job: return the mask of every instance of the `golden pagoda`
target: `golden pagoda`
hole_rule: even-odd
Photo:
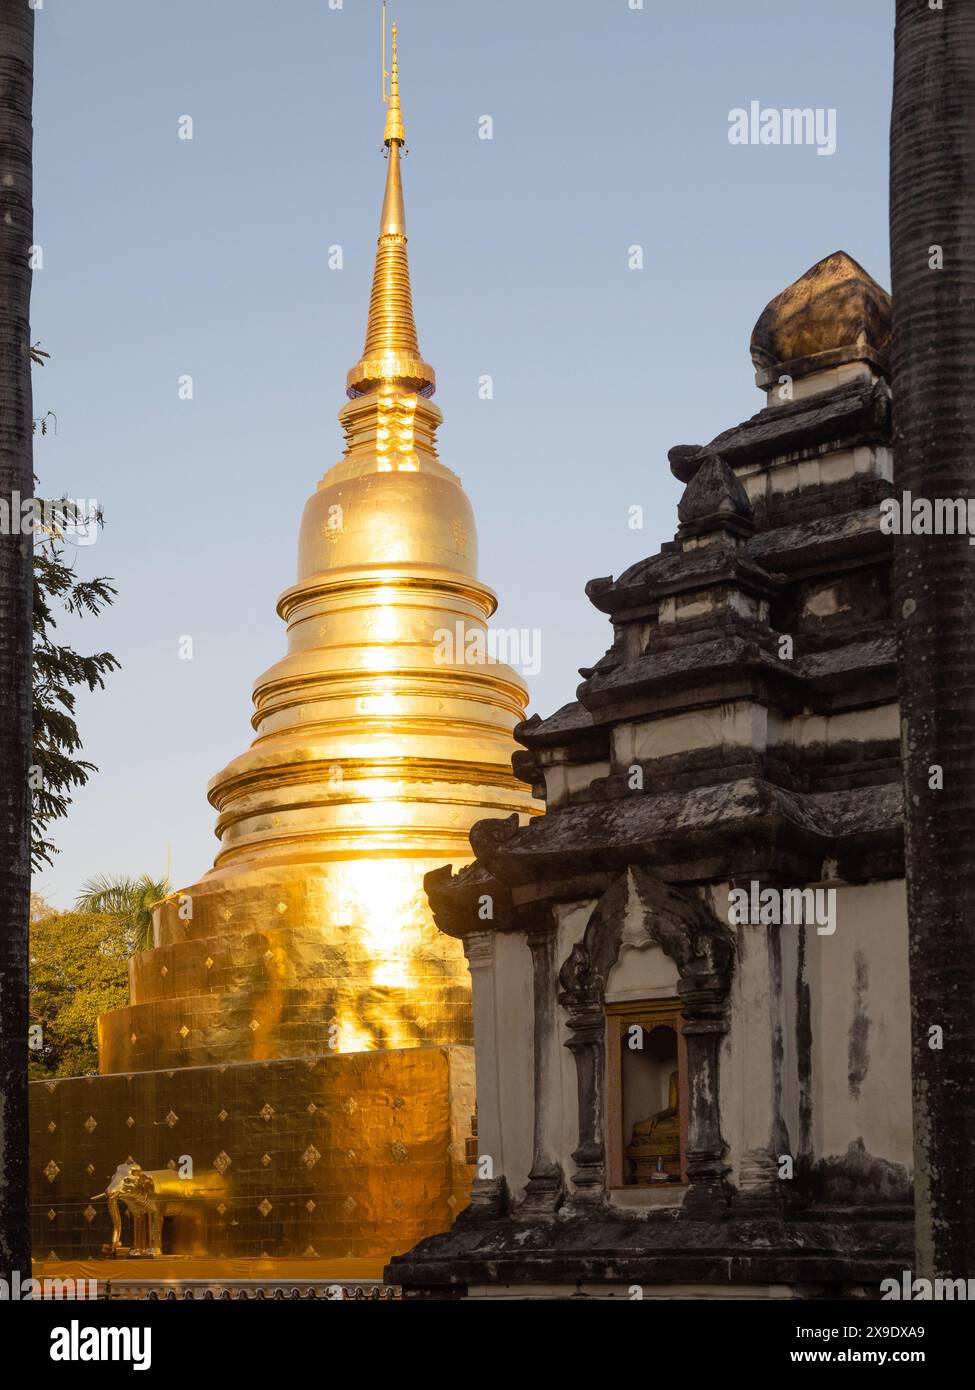
[[[102,1019],[100,1042],[103,1071],[471,1041],[468,974],[460,946],[436,930],[422,891],[423,874],[447,861],[470,860],[469,828],[484,816],[532,812],[531,791],[511,773],[512,727],[524,717],[527,693],[522,679],[505,664],[443,662],[439,633],[484,629],[497,604],[493,592],[476,578],[476,533],[472,510],[457,475],[439,461],[434,439],[443,415],[431,401],[436,375],[420,354],[412,304],[400,162],[404,138],[395,25],[385,141],[388,163],[365,345],[347,380],[348,402],[339,413],[347,448],[306,503],[299,532],[298,579],[277,602],[288,631],[288,653],[254,683],[254,743],[209,782],[221,845],[213,868],[202,880],[163,903],[157,918],[157,949],[133,960],[131,1005]]]
[[[527,693],[519,674],[495,660],[465,661],[465,653],[483,650],[496,596],[477,578],[475,519],[458,477],[437,458],[433,370],[421,357],[413,312],[400,164],[405,141],[394,25],[385,139],[386,181],[364,348],[347,379],[347,402],[339,413],[347,447],[304,506],[299,535],[297,580],[277,601],[288,635],[288,653],[254,683],[254,743],[209,782],[220,846],[212,870],[155,910],[155,946],[130,961],[130,1004],[99,1018],[100,1077],[68,1080],[33,1097],[39,1239],[59,1259],[105,1250],[108,1214],[83,1204],[130,1165],[157,1175],[156,1190],[192,1191],[166,1177],[191,1158],[197,1191],[195,1220],[161,1225],[164,1253],[382,1258],[449,1224],[471,1189],[465,1146],[474,1107],[470,979],[460,944],[436,930],[421,883],[427,870],[472,859],[468,831],[485,816],[530,816],[540,808],[511,770],[514,725],[524,718]],[[480,634],[445,660],[444,633]]]

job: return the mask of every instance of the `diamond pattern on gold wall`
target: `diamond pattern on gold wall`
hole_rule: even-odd
[[[33,1205],[34,1241],[61,1259],[99,1256],[112,1228],[102,1192],[120,1162],[130,1157],[149,1170],[169,1170],[168,1192],[182,1193],[180,1172],[189,1157],[196,1181],[220,1174],[208,1195],[192,1199],[185,1214],[164,1218],[163,1251],[232,1257],[301,1256],[312,1245],[320,1258],[387,1256],[447,1227],[468,1198],[473,1169],[454,1158],[473,1111],[473,1051],[464,1047],[438,1047],[130,1074],[64,1079],[52,1089],[44,1083],[31,1084],[31,1129],[35,1155]]]

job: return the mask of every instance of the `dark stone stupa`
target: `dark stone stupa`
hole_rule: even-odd
[[[514,770],[546,800],[547,815],[521,828],[516,820],[480,822],[470,834],[477,861],[457,874],[444,867],[425,880],[440,930],[463,940],[473,976],[479,1136],[472,1204],[451,1229],[392,1261],[386,1275],[411,1297],[632,1297],[724,1297],[876,1296],[880,1280],[910,1267],[912,1246],[910,1036],[898,716],[890,593],[892,541],[881,527],[880,501],[892,494],[888,371],[889,296],[844,252],[825,259],[767,306],[751,342],[764,409],[705,445],[672,449],[671,469],[686,485],[675,539],[618,577],[590,581],[587,596],[613,622],[613,643],[562,710],[518,726]]]

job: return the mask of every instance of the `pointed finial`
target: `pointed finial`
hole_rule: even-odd
[[[678,505],[679,535],[680,539],[721,530],[743,535],[752,533],[755,524],[754,513],[746,491],[727,461],[719,454],[711,454],[699,466],[690,480]]]
[[[433,394],[436,379],[433,368],[421,359],[413,310],[407,251],[406,223],[399,155],[406,140],[399,100],[397,25],[392,25],[392,69],[387,75],[383,58],[383,76],[391,79],[384,141],[388,151],[385,190],[364,348],[360,359],[347,375],[347,394],[353,399],[381,385],[393,385],[425,397]],[[383,34],[385,43],[385,4]]]
[[[405,144],[405,132],[400,104],[398,68],[398,31],[395,21],[392,26],[392,57],[387,115],[384,136],[384,144],[388,147],[396,140],[401,146]]]

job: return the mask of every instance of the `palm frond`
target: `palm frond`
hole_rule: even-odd
[[[76,910],[84,912],[108,915],[121,920],[129,931],[134,951],[148,950],[154,945],[153,924],[153,908],[171,891],[167,878],[157,879],[146,873],[137,877],[101,875],[90,878],[83,884],[76,900]]]
[[[75,903],[76,911],[97,914],[103,914],[122,917],[129,914],[138,895],[137,880],[123,876],[98,875],[88,879],[82,886]]]

